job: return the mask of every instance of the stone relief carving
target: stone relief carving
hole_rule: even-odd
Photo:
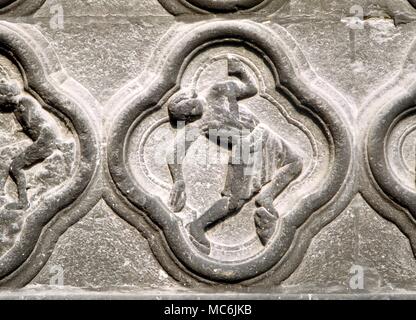
[[[18,24],[0,23],[0,196],[0,286],[22,287],[31,281],[46,262],[59,236],[88,212],[102,197],[117,214],[138,229],[146,238],[163,268],[179,282],[196,286],[228,284],[238,285],[279,284],[298,267],[313,237],[343,211],[359,193],[378,214],[399,227],[416,253],[416,166],[414,140],[416,134],[415,117],[415,42],[398,76],[369,97],[359,110],[345,101],[335,89],[320,79],[312,70],[295,41],[282,27],[262,25],[242,20],[174,24],[175,32],[165,35],[150,66],[142,75],[120,91],[107,106],[107,127],[96,128],[102,121],[94,99],[63,70],[47,42],[32,28]],[[194,0],[158,0],[171,14],[251,14],[275,12],[288,2],[281,0],[224,1]],[[0,14],[31,14],[43,4],[44,0],[0,0]],[[395,20],[408,22],[415,1],[385,2]],[[108,148],[104,165],[100,167],[99,141]],[[399,33],[397,44],[409,34]],[[109,136],[101,140],[98,131],[105,132]],[[311,32],[316,39],[326,38]],[[102,180],[100,169],[106,172]],[[370,55],[377,51],[364,51]]]
[[[235,13],[237,12],[242,13],[263,11],[267,11],[271,13],[281,8],[288,0],[223,0],[219,1],[205,0],[158,0],[166,10],[175,15],[195,13],[206,14],[212,13],[214,14]]]
[[[158,64],[113,98],[117,105],[110,104],[113,110],[119,110],[109,136],[108,157],[110,174],[122,196],[136,207],[136,216],[143,212],[161,229],[170,249],[178,260],[171,261],[193,275],[211,281],[229,282],[258,281],[270,271],[282,278],[295,269],[300,261],[294,250],[302,250],[311,240],[311,234],[300,242],[297,230],[314,221],[316,231],[337,216],[351,200],[348,184],[352,168],[351,134],[348,130],[348,121],[340,110],[346,109],[346,102],[330,87],[316,77],[299,50],[289,50],[297,45],[282,27],[274,37],[265,26],[245,21],[199,23],[169,43]],[[323,206],[334,207],[327,216],[315,216]],[[132,221],[130,216],[113,204],[113,208],[128,221]],[[137,91],[140,82],[153,83],[143,91]],[[295,72],[301,65],[305,78]]]
[[[395,77],[392,81],[381,88],[369,98],[363,113],[361,126],[366,135],[361,138],[365,143],[363,147],[365,158],[361,166],[366,173],[363,177],[369,177],[362,180],[363,192],[367,201],[384,217],[393,222],[407,235],[414,251],[416,247],[416,226],[415,222],[416,212],[415,159],[414,139],[416,131],[415,122],[415,105],[416,85],[414,80],[415,64],[415,43],[413,43],[399,75]]]
[[[255,197],[257,206],[255,218],[257,234],[263,245],[267,245],[275,230],[279,215],[272,203],[284,189],[302,173],[302,160],[296,154],[291,147],[266,126],[260,124],[260,120],[238,101],[255,97],[258,93],[257,82],[244,65],[235,55],[224,58],[228,65],[228,76],[237,78],[217,82],[207,88],[199,95],[180,92],[168,106],[171,123],[186,121],[186,125],[182,130],[184,137],[177,137],[172,152],[168,157],[168,164],[173,181],[173,187],[170,198],[170,205],[176,213],[182,211],[186,203],[186,185],[184,175],[183,163],[186,152],[201,134],[221,146],[221,138],[225,138],[227,142],[222,145],[230,150],[230,156],[227,164],[225,186],[221,193],[221,198],[212,205],[196,219],[189,224],[189,235],[199,249],[209,255],[211,245],[205,234],[206,230],[211,228],[220,222],[241,211],[246,204]],[[243,153],[245,145],[249,149],[245,157]],[[198,118],[197,122],[191,119]]]
[[[70,140],[58,141],[59,129],[55,120],[51,118],[38,101],[31,95],[26,93],[18,82],[7,77],[7,75],[3,75],[4,78],[0,79],[0,111],[5,118],[8,113],[13,114],[13,119],[21,128],[21,132],[32,142],[26,147],[22,147],[23,143],[20,139],[11,146],[4,147],[2,151],[2,162],[0,166],[0,194],[5,196],[5,186],[9,176],[15,183],[17,190],[17,201],[5,205],[5,210],[17,211],[30,209],[32,201],[29,201],[28,190],[33,188],[28,187],[26,170],[38,164],[45,163],[56,151],[61,151],[63,157],[59,158],[49,169],[53,172],[57,172],[58,176],[55,176],[51,179],[50,184],[59,184],[60,180],[65,180],[70,172],[74,156],[73,152],[74,146],[74,142]],[[34,189],[39,187],[39,182],[35,184]],[[10,128],[7,132],[10,134],[14,131]],[[58,175],[62,174],[62,178]]]
[[[74,204],[90,182],[98,162],[98,153],[95,130],[89,121],[89,117],[78,100],[70,98],[60,87],[68,78],[63,72],[59,80],[60,71],[58,63],[40,60],[37,52],[42,42],[37,42],[39,35],[33,30],[24,30],[18,26],[2,22],[0,26],[0,117],[2,142],[0,148],[0,280],[0,284],[6,285],[13,277],[12,272],[18,273],[18,269],[27,259],[37,243],[43,228],[58,213]],[[50,78],[50,74],[58,77],[58,81]],[[80,89],[79,96],[85,95]],[[33,37],[27,34],[33,31]]]
[[[45,2],[47,0],[1,0],[0,3],[0,14],[11,14],[16,16],[27,15],[32,13],[39,9]]]

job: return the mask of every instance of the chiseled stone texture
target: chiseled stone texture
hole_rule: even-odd
[[[115,215],[102,200],[85,218],[70,228],[61,236],[51,257],[45,266],[32,282],[31,285],[49,285],[51,277],[55,274],[53,266],[61,266],[64,271],[64,285],[71,287],[77,287],[87,289],[102,289],[113,290],[118,288],[125,289],[134,286],[146,289],[171,288],[179,287],[177,283],[165,272],[154,258],[146,240],[138,231]]]
[[[351,293],[350,280],[354,272],[353,266],[362,266],[366,275],[364,285],[365,292],[378,292],[400,290],[414,290],[416,283],[416,265],[408,239],[400,231],[396,226],[377,215],[365,202],[361,196],[357,196],[346,211],[341,214],[335,221],[326,227],[316,236],[306,254],[304,260],[297,270],[284,282],[283,286],[296,290],[305,290],[306,286],[310,291],[327,292],[345,291]]]
[[[16,8],[0,18],[12,24],[0,25],[1,46],[15,53],[29,77],[32,96],[56,105],[57,114],[49,111],[67,142],[66,147],[82,154],[79,161],[68,151],[68,166],[79,167],[83,174],[73,181],[86,184],[55,197],[70,201],[63,212],[58,205],[39,210],[42,221],[22,226],[31,214],[17,217],[8,211],[0,211],[0,227],[11,225],[15,228],[0,239],[1,254],[13,247],[13,241],[22,241],[23,253],[18,252],[19,259],[0,260],[0,286],[28,289],[38,293],[56,290],[56,267],[62,268],[64,288],[57,288],[75,296],[84,289],[115,293],[125,290],[137,296],[153,296],[152,290],[167,294],[201,292],[248,292],[259,296],[270,293],[282,298],[304,298],[303,294],[349,294],[368,298],[372,294],[410,294],[416,290],[416,253],[415,190],[414,114],[407,115],[416,97],[415,68],[416,9],[406,0],[258,0],[259,8],[201,10],[194,1],[172,0],[168,9],[164,0],[46,0],[32,15],[22,16]],[[181,107],[175,98],[197,99],[203,90],[211,88],[230,76],[236,77],[252,88],[235,101],[240,108],[251,107],[257,119],[271,129],[271,147],[293,156],[286,159],[292,171],[280,178],[289,186],[273,199],[278,212],[284,215],[280,233],[268,228],[277,224],[266,205],[250,200],[241,213],[214,227],[205,234],[184,226],[202,216],[219,199],[229,167],[191,164],[182,171],[186,181],[187,203],[170,203],[169,194],[173,185],[167,168],[158,167],[157,160],[166,160],[169,147],[165,142],[172,138],[172,109]],[[43,189],[37,193],[37,174],[45,163],[30,170],[29,202],[42,203]],[[16,76],[18,68],[0,51],[0,65],[5,66],[7,76],[24,88],[24,78]],[[0,127],[9,132],[8,143],[27,141],[12,124],[10,113]],[[357,267],[363,270],[364,288],[354,288],[350,286]],[[10,178],[0,204],[19,195]],[[325,198],[322,205],[312,211],[307,198],[316,189],[321,190],[311,204]],[[63,13],[63,28],[51,27],[57,9]],[[362,7],[363,28],[351,28],[352,16],[360,17]],[[155,105],[161,108],[142,116],[139,111]],[[225,40],[234,35],[240,42],[231,44]],[[193,151],[193,159],[203,158],[206,154]],[[298,112],[298,100],[306,106],[306,111]],[[59,183],[73,182],[72,178],[63,176]],[[273,74],[274,68],[279,71],[279,84]],[[295,206],[302,201],[307,213]],[[325,118],[325,131],[318,123]],[[391,124],[392,132],[382,131]],[[80,145],[72,141],[81,136]],[[329,179],[320,183],[327,172]],[[373,144],[381,148],[372,151]]]

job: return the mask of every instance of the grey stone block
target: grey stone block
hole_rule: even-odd
[[[212,298],[231,293],[236,297],[305,299],[352,298],[412,298],[416,283],[414,251],[416,247],[415,122],[414,103],[416,96],[415,65],[416,3],[404,0],[305,1],[301,0],[184,0],[76,1],[62,0],[28,1],[0,1],[0,277],[1,297],[49,298],[54,297],[113,298],[188,297]]]

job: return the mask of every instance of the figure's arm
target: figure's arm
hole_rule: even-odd
[[[169,170],[171,174],[174,185],[170,196],[170,203],[174,211],[177,212],[181,211],[184,207],[186,203],[185,181],[183,175],[183,168],[182,164],[185,159],[187,151],[195,141],[197,137],[198,128],[194,126],[188,125],[179,132],[175,139],[173,149],[168,154],[167,158]]]
[[[234,76],[240,81],[232,81],[231,84],[235,93],[236,99],[240,100],[249,98],[255,96],[258,92],[257,86],[257,82],[255,78],[247,69],[241,61],[235,57],[230,56],[228,60],[228,72],[229,76]]]
[[[22,126],[23,132],[26,132],[31,129],[30,126],[32,109],[37,106],[36,105],[38,102],[33,98],[26,97],[22,97],[21,99],[20,97],[19,103],[16,109],[15,115],[17,120],[20,124]]]
[[[181,180],[185,180],[183,178],[182,164],[186,156],[188,150],[195,141],[196,130],[199,132],[198,128],[188,125],[187,127],[180,130],[175,139],[174,143],[173,148],[168,154],[167,159],[170,172],[174,183]]]

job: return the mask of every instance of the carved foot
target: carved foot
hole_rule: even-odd
[[[279,215],[273,204],[273,199],[269,196],[260,194],[256,199],[256,206],[260,208],[263,208],[275,217],[277,218],[280,216]]]
[[[23,211],[29,208],[29,203],[25,203],[18,202],[14,203],[11,203],[7,205],[6,205],[5,209],[8,210]]]
[[[194,223],[192,223],[187,226],[189,232],[190,238],[196,248],[203,253],[207,255],[209,255],[211,250],[211,246],[210,242],[205,235],[203,228],[201,228]]]
[[[275,215],[271,214],[269,211],[262,207],[257,209],[255,215],[255,223],[257,234],[262,244],[266,246],[275,232],[278,219]]]

